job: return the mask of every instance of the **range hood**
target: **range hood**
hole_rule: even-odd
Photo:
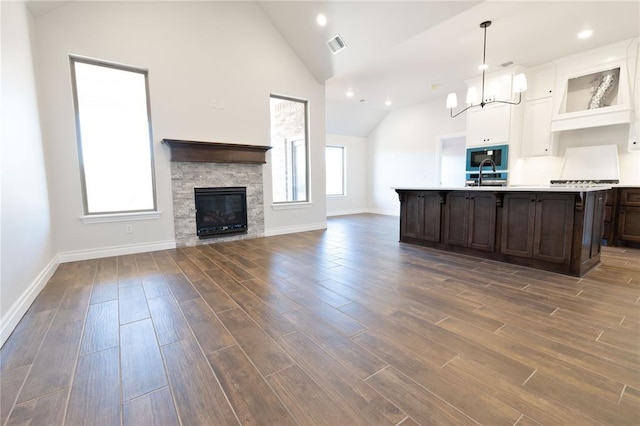
[[[636,72],[636,61],[638,54],[639,38],[634,38],[580,54],[571,56],[555,61],[558,70],[554,103],[554,111],[551,124],[551,131],[555,132],[632,123],[634,119],[633,90],[634,76]]]
[[[567,148],[565,153],[560,174],[560,180],[577,181],[612,180],[619,180],[619,167],[617,145],[601,145],[595,146]]]

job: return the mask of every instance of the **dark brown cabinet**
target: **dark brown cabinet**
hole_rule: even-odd
[[[619,191],[619,202],[620,206],[618,212],[618,235],[618,239],[624,242],[640,243],[640,188],[621,188]]]
[[[605,206],[604,210],[603,233],[602,238],[608,242],[609,244],[613,244],[615,231],[615,217],[617,205],[617,189],[610,189],[606,191]]]
[[[606,244],[614,246],[627,246],[640,247],[640,188],[626,187],[619,187],[608,190],[604,214],[604,226],[602,238],[606,240]]]
[[[440,242],[441,222],[441,196],[436,192],[411,191],[404,193],[403,207],[401,219],[401,236],[422,240]]]
[[[445,219],[445,243],[450,245],[475,248],[480,250],[491,251],[495,250],[496,204],[496,197],[493,193],[470,192],[451,192],[446,196]]]
[[[501,248],[501,252],[509,255],[525,257],[558,263],[570,263],[574,212],[575,197],[571,194],[527,193],[511,193],[504,195]]]
[[[599,263],[605,211],[605,190],[540,192],[511,190],[424,190],[396,189],[401,202],[400,227],[400,241],[445,250],[579,276],[583,275]],[[625,218],[637,224],[640,219],[640,190],[637,198],[627,197],[638,204],[625,206]],[[640,226],[621,225],[626,235],[638,235],[640,241]]]
[[[640,207],[629,207],[625,206],[620,208],[618,219],[618,238],[623,241],[636,242],[640,242]]]
[[[501,235],[501,252],[504,254],[523,257],[533,257],[534,226],[535,216],[535,204],[536,198],[535,194],[527,193],[512,193],[506,195],[503,199],[502,232]]]

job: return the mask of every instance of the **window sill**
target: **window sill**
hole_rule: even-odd
[[[330,198],[345,198],[348,196],[345,194],[337,194],[335,195],[328,195],[325,197]]]
[[[284,203],[272,204],[271,206],[272,210],[285,210],[294,209],[309,208],[313,207],[313,203],[311,202],[297,202],[295,203]]]
[[[87,215],[80,216],[80,220],[85,224],[104,223],[114,222],[135,221],[154,219],[158,219],[162,213],[161,211],[151,211],[147,212],[118,213],[107,214]]]

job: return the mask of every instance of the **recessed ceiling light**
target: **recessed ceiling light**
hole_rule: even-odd
[[[350,90],[346,92],[345,95],[350,98],[354,96],[354,92]]]
[[[577,36],[580,39],[585,39],[590,37],[593,33],[593,31],[591,30],[585,30],[578,33]]]
[[[326,26],[327,22],[327,19],[325,15],[323,14],[318,14],[316,18],[316,21],[318,25],[322,27]]]
[[[486,64],[482,64],[478,66],[478,69],[481,71],[488,69],[488,65]]]
[[[389,106],[393,103],[389,100],[386,100],[385,105],[387,106]]]

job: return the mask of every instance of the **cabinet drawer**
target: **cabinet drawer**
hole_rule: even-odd
[[[631,206],[636,206],[640,207],[640,189],[622,189],[620,192],[620,205]]]

